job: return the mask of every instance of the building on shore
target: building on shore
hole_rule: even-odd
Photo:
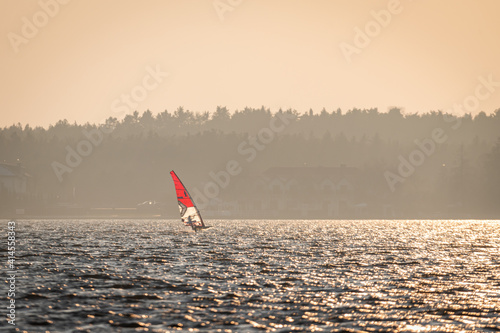
[[[8,164],[4,163],[0,164],[0,192],[4,192],[10,195],[18,197],[25,195],[29,192],[29,181],[31,177],[26,171],[19,161],[17,164]]]

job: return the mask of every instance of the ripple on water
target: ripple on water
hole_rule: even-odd
[[[447,331],[500,330],[500,223],[496,221],[230,221],[210,221],[214,227],[201,233],[187,233],[177,220],[35,220],[16,222],[18,280],[16,297],[19,305],[17,327],[32,332],[59,331],[105,332],[114,331],[126,332],[147,331],[158,332],[182,330],[201,331],[268,332],[309,331],[425,331],[434,330]]]

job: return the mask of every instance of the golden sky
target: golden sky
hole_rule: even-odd
[[[0,127],[16,123],[47,126],[61,119],[79,123],[100,122],[111,116],[121,118],[127,113],[149,109],[155,114],[166,110],[173,112],[179,105],[196,112],[213,111],[219,104],[233,110],[264,105],[272,110],[291,108],[304,112],[311,108],[318,113],[324,107],[328,110],[378,107],[381,112],[392,106],[402,106],[407,113],[445,110],[475,94],[481,78],[499,83],[482,89],[478,105],[468,107],[473,116],[482,110],[489,114],[500,107],[500,19],[500,0],[379,0],[374,1],[336,0],[51,0],[1,0],[0,5],[0,27],[3,37],[0,43],[1,70]],[[346,56],[346,45],[355,51]]]

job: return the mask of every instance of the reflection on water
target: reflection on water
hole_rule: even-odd
[[[39,220],[17,222],[17,328],[31,332],[83,331],[92,332],[167,332],[180,330],[233,332],[346,331],[415,331],[500,330],[500,221],[208,221],[214,227],[199,233],[188,232],[178,221],[150,220]],[[0,295],[2,304],[6,304],[6,295]],[[0,331],[12,328],[3,326]]]

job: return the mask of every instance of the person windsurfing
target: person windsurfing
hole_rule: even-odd
[[[173,170],[170,173],[172,177],[174,184],[176,192],[179,208],[181,219],[185,226],[190,226],[195,231],[208,228],[204,223],[200,213],[193,201],[187,190]]]
[[[186,224],[186,225],[191,226],[192,230],[194,230],[196,233],[198,230],[198,229],[196,225],[195,226],[195,221],[192,220],[191,216],[188,216],[188,220]]]

